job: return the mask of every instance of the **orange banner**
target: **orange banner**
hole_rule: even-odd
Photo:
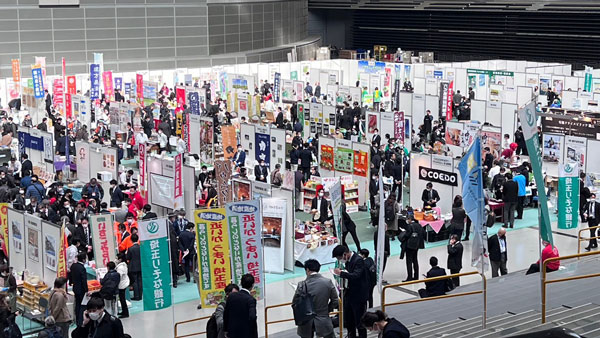
[[[67,241],[67,236],[65,232],[65,224],[63,223],[60,234],[60,243],[58,255],[58,262],[57,277],[67,277],[67,260],[66,253],[68,244]]]
[[[15,88],[19,93],[20,91],[21,74],[20,65],[20,59],[12,59],[12,72],[13,80]]]
[[[237,151],[237,139],[236,130],[234,126],[228,125],[230,126],[221,126],[222,139],[223,145],[223,150],[225,159],[232,159]]]

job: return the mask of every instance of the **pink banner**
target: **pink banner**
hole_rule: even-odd
[[[140,191],[145,191],[146,185],[146,144],[141,142],[138,146],[139,164],[139,181]]]
[[[64,89],[63,81],[60,77],[59,79],[54,79],[53,84],[53,102],[55,107],[63,107]]]
[[[446,109],[446,121],[450,121],[452,119],[453,115],[453,81],[451,81],[448,86],[447,96]]]
[[[139,102],[143,102],[143,75],[141,74],[136,74],[136,94],[138,101]]]
[[[183,192],[182,185],[183,185],[182,178],[182,158],[183,154],[179,154],[175,156],[175,180],[174,184],[175,188],[175,192],[174,196],[176,200],[181,197],[183,196]]]
[[[183,111],[183,107],[186,103],[186,93],[185,88],[176,87],[176,91],[177,107],[175,111],[176,114],[181,111]]]
[[[103,74],[103,81],[105,97],[105,101],[108,102],[112,101],[113,93],[113,85],[112,72],[110,71],[105,71]]]
[[[70,119],[72,115],[72,98],[70,93],[65,93],[65,97],[66,105],[65,103],[66,109],[66,115],[67,119]]]

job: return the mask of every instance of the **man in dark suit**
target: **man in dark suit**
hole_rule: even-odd
[[[500,228],[497,234],[492,236],[488,238],[488,249],[492,272],[492,277],[498,277],[498,270],[500,270],[500,274],[503,275],[507,274],[507,267],[506,269],[507,257],[506,230],[504,228]]]
[[[458,235],[455,234],[451,236],[450,241],[447,247],[448,256],[447,263],[447,268],[449,269],[451,274],[459,274],[462,267],[463,246]],[[459,277],[453,277],[452,281],[455,287],[460,285]]]
[[[518,202],[518,197],[519,187],[517,182],[513,181],[512,173],[506,173],[506,180],[502,186],[502,199],[504,203],[504,209],[503,207],[504,215],[504,227],[507,227],[509,223],[511,229],[514,226],[515,212]]]
[[[246,154],[244,150],[243,149],[241,144],[238,144],[237,149],[237,153],[234,155],[233,160],[234,163],[236,167],[244,167],[245,162],[246,158]]]
[[[122,191],[117,182],[114,178],[110,182],[111,187],[110,187],[109,191],[110,195],[110,206],[112,207],[116,207],[124,201],[125,196]]]
[[[325,199],[324,194],[324,190],[322,186],[317,186],[317,196],[312,199],[311,204],[311,212],[313,215],[313,220],[323,223],[327,220],[328,216],[328,209],[329,202]]]
[[[28,155],[26,154],[22,154],[21,156],[22,164],[21,166],[21,170],[24,174],[26,177],[25,172],[31,173],[33,170],[33,166],[31,160],[28,159]]]
[[[309,179],[311,165],[312,159],[312,152],[310,151],[308,143],[304,143],[304,147],[300,152],[300,167],[304,175],[306,181]]]
[[[585,213],[584,215],[587,219],[589,227],[593,227],[597,226],[600,222],[600,203],[596,201],[596,193],[591,193],[590,197],[590,201],[586,204],[585,209]],[[584,249],[589,252],[592,248],[596,248],[598,247],[597,243],[597,239],[595,239],[596,235],[596,228],[588,230],[590,231],[590,240],[587,247]]]
[[[229,338],[258,338],[256,304],[256,299],[251,295],[251,291],[254,285],[255,279],[251,274],[246,274],[242,276],[241,284],[242,288],[239,292],[231,293],[227,298],[225,308],[223,315],[223,327],[225,332],[225,336]]]
[[[179,249],[181,251],[185,274],[186,278],[186,282],[190,283],[190,269],[193,269],[194,253],[195,234],[194,230],[194,226],[191,222],[186,225],[186,230],[180,233],[178,241]]]
[[[419,289],[418,291],[421,298],[434,297],[438,296],[445,295],[446,291],[447,280],[439,280],[437,281],[425,282],[427,288],[423,289]],[[431,269],[426,273],[426,278],[432,278],[436,277],[445,276],[446,274],[445,270],[438,266],[438,260],[436,257],[432,256],[430,260]]]
[[[254,170],[255,180],[258,181],[266,183],[267,181],[267,177],[269,177],[268,169],[266,164],[264,160],[260,160],[259,164],[255,165]]]
[[[404,237],[404,241],[403,245],[406,249],[404,250],[406,255],[407,277],[406,281],[418,280],[419,278],[418,249],[424,249],[424,231],[420,224],[414,220],[413,215],[407,215],[407,221],[406,234]]]
[[[376,127],[374,130],[374,134],[371,141],[372,141],[372,144],[376,145],[377,149],[380,146],[381,142],[381,136],[379,135],[379,131]]]
[[[345,245],[338,245],[333,249],[332,256],[337,259],[340,263],[345,264],[345,269],[336,268],[332,272],[348,282],[344,292],[343,309],[349,338],[355,338],[358,330],[358,337],[363,338],[367,336],[366,328],[362,325],[360,320],[366,311],[368,298],[370,291],[368,271],[365,267],[364,259],[350,250]]]
[[[435,207],[437,206],[437,202],[439,202],[440,198],[440,197],[437,191],[433,189],[433,184],[430,182],[428,182],[425,189],[422,194],[423,208],[427,207],[425,206]]]
[[[78,238],[81,242],[81,246],[80,250],[86,252],[89,260],[93,259],[92,240],[91,230],[89,228],[89,220],[86,218],[81,218],[75,230],[74,237]]]
[[[145,204],[143,208],[144,215],[142,218],[142,220],[147,220],[154,219],[158,218],[157,214],[151,210],[151,205],[149,204]]]
[[[275,122],[276,127],[280,129],[284,129],[284,115],[281,107],[278,107],[278,111]]]
[[[179,210],[177,213],[177,217],[173,222],[173,226],[178,237],[185,230],[189,222],[185,217],[185,215],[186,215],[184,210]]]
[[[131,299],[138,301],[142,299],[142,287],[141,266],[140,247],[138,242],[139,238],[137,234],[132,234],[131,239],[134,244],[127,250],[128,272],[130,273],[131,279],[131,283],[133,287],[134,297]]]
[[[75,296],[75,312],[76,322],[77,326],[81,326],[83,321],[83,308],[81,304],[85,294],[88,292],[87,277],[87,273],[84,264],[86,260],[86,255],[84,252],[80,252],[77,257],[77,261],[72,264],[70,268],[69,276],[69,284],[72,285]]]

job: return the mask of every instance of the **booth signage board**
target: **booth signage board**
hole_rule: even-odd
[[[217,188],[218,196],[217,198],[219,205],[223,206],[228,202],[232,202],[232,194],[230,186],[229,181],[231,177],[232,169],[232,162],[228,160],[219,160],[214,162],[215,173],[217,184]]]
[[[266,165],[270,167],[270,146],[271,144],[269,131],[268,127],[256,126],[255,129],[255,157],[256,161],[260,162],[261,161],[265,161]]]
[[[558,229],[572,229],[577,228],[578,223],[579,203],[580,194],[579,189],[579,181],[578,177],[579,171],[579,164],[576,162],[572,163],[566,163],[563,165],[559,165],[558,203]]]
[[[583,137],[591,139],[600,140],[600,133],[597,131],[600,130],[600,123],[596,120],[587,121],[580,119],[579,121],[572,118],[565,118],[553,117],[546,115],[541,115],[542,133],[554,133],[562,135],[569,135]]]
[[[203,308],[212,307],[216,307],[220,302],[224,300],[224,289],[231,280],[231,267],[229,239],[229,231],[227,223],[225,208],[210,209],[196,210],[195,215],[195,226],[197,246],[197,254],[198,260],[200,297]]]
[[[419,166],[419,179],[425,181],[438,183],[453,186],[458,186],[458,178],[456,173],[449,172],[447,171],[434,169],[422,166]]]
[[[97,267],[105,267],[108,262],[112,261],[116,258],[115,249],[113,218],[113,214],[99,214],[90,216],[90,229],[92,232],[92,236],[94,255]]]
[[[353,173],[353,159],[352,142],[348,140],[336,139],[335,164],[335,170],[349,173]]]
[[[233,281],[239,285],[243,274],[250,273],[255,277],[254,295],[257,300],[264,299],[264,266],[262,254],[263,251],[261,238],[262,226],[260,203],[259,199],[250,201],[245,201],[228,203],[226,207],[226,211],[229,228],[229,232],[231,249]]]
[[[167,233],[168,226],[165,218],[139,222],[139,234],[140,244],[141,266],[142,270],[144,311],[150,311],[162,309],[171,306],[172,299],[171,294],[171,270],[169,244]]]
[[[278,103],[279,101],[280,103],[280,89],[281,77],[281,73],[277,72],[276,71],[274,75],[273,90],[273,94],[274,102]]]
[[[150,173],[149,178],[150,179],[149,190],[151,194],[150,199],[151,204],[155,204],[162,207],[172,209],[174,208],[174,181],[173,176],[165,176],[154,173]]]
[[[402,111],[397,111],[395,112],[394,113],[394,138],[395,138],[401,141],[400,142],[404,143],[404,134],[405,134],[404,130],[405,126],[404,117],[404,112]]]
[[[286,227],[287,213],[286,200],[275,198],[262,198],[262,220],[263,222],[262,237],[264,248],[264,255],[269,258],[265,260],[265,272],[278,273],[284,273],[285,240],[286,236]]]
[[[183,159],[183,155],[181,153],[175,156],[174,185],[174,209],[177,210],[183,207],[183,178],[182,173]]]

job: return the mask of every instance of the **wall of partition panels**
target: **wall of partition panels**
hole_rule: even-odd
[[[105,70],[132,71],[142,69],[163,69],[187,67],[199,67],[250,62],[286,61],[292,45],[308,45],[306,28],[307,14],[306,1],[296,0],[250,3],[242,0],[236,1],[156,0],[80,0],[79,8],[39,8],[39,0],[0,0],[0,76],[11,76],[11,59],[21,58],[22,74],[32,73],[29,66],[34,63],[34,57],[45,57],[48,75],[61,74],[61,58],[66,57],[68,73],[85,73],[89,63],[94,62],[94,52],[103,53]],[[249,52],[232,56],[226,53]],[[315,50],[319,43],[315,43],[311,50]],[[318,36],[310,42],[319,41]]]

